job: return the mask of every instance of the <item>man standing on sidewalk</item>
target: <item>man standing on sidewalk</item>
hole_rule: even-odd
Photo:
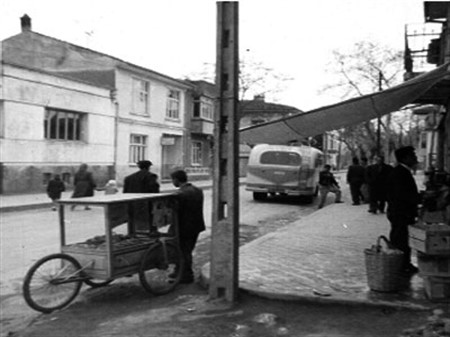
[[[341,198],[341,191],[339,185],[336,180],[334,176],[331,172],[331,166],[327,163],[322,170],[319,175],[319,182],[320,202],[318,207],[319,209],[323,207],[326,201],[327,196],[329,192],[334,193],[336,197],[335,199],[335,203],[342,203]]]
[[[408,226],[414,224],[418,215],[419,194],[415,180],[412,173],[418,162],[413,146],[406,146],[396,150],[395,154],[398,164],[392,171],[388,179],[387,199],[388,199],[387,217],[391,224],[390,236],[390,240],[393,245],[404,253],[404,261],[403,268],[406,273],[414,273],[418,271],[417,267],[411,264],[411,249],[408,242],[409,236]]]
[[[178,193],[178,214],[179,236],[180,246],[184,259],[184,269],[180,283],[192,283],[194,280],[194,273],[192,268],[193,260],[192,254],[196,244],[200,232],[205,231],[205,224],[203,214],[203,204],[204,198],[202,190],[188,182],[186,171],[178,170],[171,173],[172,182],[174,186],[179,188]]]
[[[352,165],[349,166],[347,173],[347,183],[349,184],[353,205],[360,205],[363,198],[361,191],[361,188],[365,180],[365,169],[361,166],[357,157],[352,158]]]

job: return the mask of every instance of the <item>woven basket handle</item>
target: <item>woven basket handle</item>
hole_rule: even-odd
[[[377,244],[376,246],[377,252],[380,252],[381,250],[381,240],[383,240],[388,248],[390,249],[394,248],[390,241],[383,235],[380,235],[377,240]]]

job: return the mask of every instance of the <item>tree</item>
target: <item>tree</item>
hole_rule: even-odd
[[[261,61],[246,59],[241,59],[239,63],[240,70],[239,77],[239,96],[240,100],[249,100],[253,98],[253,96],[260,95],[264,96],[275,102],[277,101],[277,95],[284,90],[287,82],[294,79],[272,68],[267,66]],[[215,64],[209,63],[203,63],[203,69],[199,72],[184,76],[188,79],[203,79],[212,83],[215,83]]]
[[[324,93],[332,91],[343,100],[372,93],[382,89],[386,89],[401,82],[403,70],[403,56],[402,52],[371,41],[362,41],[355,44],[351,50],[347,51],[333,50],[332,59],[328,65],[327,69],[334,77],[335,81],[325,86],[320,92]],[[353,156],[357,155],[370,157],[380,151],[388,158],[393,149],[407,137],[413,137],[412,131],[417,133],[416,120],[409,109],[389,114],[381,118],[380,141],[383,149],[378,149],[377,144],[377,119],[352,126],[339,130],[340,139],[347,145]]]

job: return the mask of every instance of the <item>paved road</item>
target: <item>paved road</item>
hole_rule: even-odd
[[[15,325],[15,321],[23,322],[31,320],[39,314],[26,306],[22,298],[21,291],[23,277],[32,263],[42,257],[48,254],[59,252],[59,241],[58,218],[57,213],[47,209],[3,213],[0,230],[1,249],[0,249],[2,266],[0,275],[1,311],[8,314],[2,315],[0,324]],[[240,189],[240,234],[241,244],[248,242],[264,234],[274,230],[314,211],[315,205],[302,204],[297,198],[282,198],[270,200],[262,203],[253,201],[251,192],[246,192],[243,185]],[[103,234],[103,213],[101,208],[92,208],[90,212],[78,207],[75,211],[66,213],[68,241],[76,242],[83,241],[94,236]],[[196,255],[196,263],[199,267],[209,261],[209,241],[211,225],[211,189],[204,190],[205,196],[204,211],[207,229],[201,236]],[[121,233],[125,228],[118,227],[114,230]]]

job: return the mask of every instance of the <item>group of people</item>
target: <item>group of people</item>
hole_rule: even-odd
[[[352,165],[349,166],[347,173],[347,182],[349,185],[353,205],[359,205],[362,203],[368,203],[369,207],[368,212],[375,214],[378,212],[383,213],[385,212],[387,197],[388,178],[393,168],[391,165],[385,163],[384,156],[378,155],[373,158],[373,164],[367,166],[367,159],[365,158],[361,159],[361,165],[358,158],[354,157],[352,161]]]
[[[403,269],[406,273],[415,273],[419,270],[411,262],[411,250],[409,244],[409,226],[417,222],[418,208],[420,201],[420,195],[413,174],[417,168],[418,160],[413,146],[406,146],[395,150],[395,157],[398,164],[394,167],[385,163],[383,156],[375,156],[373,165],[361,165],[358,158],[354,158],[347,172],[347,183],[349,184],[353,205],[359,205],[363,203],[369,203],[368,211],[373,214],[386,212],[387,218],[390,223],[390,230],[389,237],[392,245],[403,252],[404,256]],[[335,203],[341,203],[341,191],[338,183],[331,172],[331,165],[325,165],[324,170],[320,172],[319,187],[321,194],[319,208],[323,208],[328,192],[336,193]]]
[[[203,191],[189,182],[187,174],[184,170],[177,170],[171,173],[172,184],[177,187],[179,238],[180,247],[184,260],[184,266],[180,283],[190,283],[194,282],[194,274],[192,266],[193,262],[193,252],[200,233],[205,230],[205,223],[203,215]],[[160,193],[160,185],[158,181],[158,176],[149,170],[153,163],[148,160],[141,160],[137,164],[140,170],[124,178],[123,193]],[[72,198],[93,196],[96,188],[92,173],[88,169],[88,164],[81,164],[74,177],[74,190],[72,194]],[[57,202],[61,197],[61,193],[66,190],[64,183],[61,179],[60,175],[55,175],[49,182],[47,186],[47,193],[54,203],[52,207],[55,211]],[[103,189],[106,194],[113,194],[118,192],[116,181],[110,180]],[[76,206],[72,206],[72,211],[75,207]]]

